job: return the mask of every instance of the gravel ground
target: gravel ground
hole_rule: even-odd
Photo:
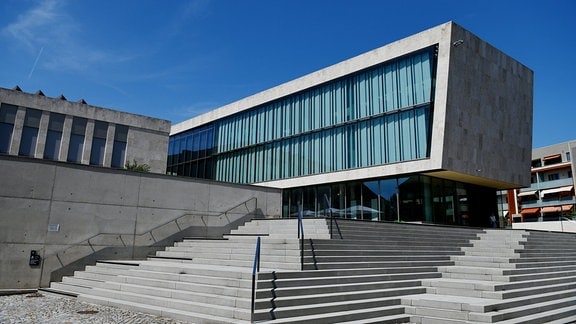
[[[62,297],[40,292],[34,293],[0,296],[0,323],[4,324],[23,323],[29,324],[34,323],[62,324],[91,323],[96,323],[100,324],[109,323],[142,323],[165,324],[184,324],[185,322],[164,318],[142,313],[128,311],[113,307],[103,306],[81,302],[71,297]]]

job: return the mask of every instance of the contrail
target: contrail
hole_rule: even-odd
[[[36,58],[32,68],[28,76],[28,79],[30,79],[35,69],[41,55],[43,51],[44,47],[43,46],[40,50],[40,51]]]

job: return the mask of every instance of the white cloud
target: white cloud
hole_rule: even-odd
[[[43,0],[37,6],[17,16],[16,20],[2,29],[2,34],[13,40],[17,44],[25,48],[28,53],[36,57],[39,50],[44,48],[41,60],[37,64],[45,69],[65,71],[83,71],[95,64],[114,62],[120,62],[127,59],[108,51],[94,48],[82,40],[82,28],[65,10],[65,0]]]

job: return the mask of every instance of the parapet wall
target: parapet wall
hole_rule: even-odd
[[[7,156],[0,156],[0,277],[0,288],[26,288],[47,287],[51,280],[58,280],[63,276],[101,259],[141,259],[187,236],[204,237],[218,237],[254,217],[278,217],[281,213],[281,190],[250,186],[233,185],[208,181],[118,170]],[[41,258],[39,266],[29,266],[31,251],[36,251]]]

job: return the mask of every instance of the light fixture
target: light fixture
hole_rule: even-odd
[[[453,46],[456,47],[457,47],[464,43],[464,40],[460,39],[458,40],[454,42],[453,41]]]

